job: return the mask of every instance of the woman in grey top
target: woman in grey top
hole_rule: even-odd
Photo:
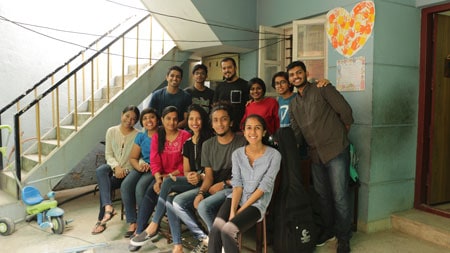
[[[239,234],[244,232],[261,220],[264,216],[272,196],[276,176],[280,168],[281,156],[277,150],[267,145],[267,136],[266,124],[263,118],[258,115],[252,114],[247,117],[244,123],[244,135],[248,143],[246,146],[239,148],[232,153],[232,178],[231,182],[233,189],[232,194],[227,199],[221,207],[215,219],[209,235],[208,252],[221,252],[223,247],[226,253],[239,252],[237,239]]]

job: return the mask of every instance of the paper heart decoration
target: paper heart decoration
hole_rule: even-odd
[[[362,48],[371,34],[373,29],[375,18],[375,7],[373,1],[363,1],[355,5],[350,14],[344,8],[336,8],[328,12],[327,15],[326,29],[329,41],[333,47],[341,54],[346,57],[350,57]]]

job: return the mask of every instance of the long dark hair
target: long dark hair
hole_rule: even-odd
[[[164,126],[160,126],[157,133],[158,135],[158,153],[161,154],[164,150],[166,139],[166,132]],[[177,107],[173,106],[167,106],[162,112],[161,118],[164,118],[167,114],[175,111],[178,117],[178,111]]]
[[[204,110],[204,108],[197,104],[192,104],[188,107],[187,111],[188,115],[188,119],[190,114],[193,110],[199,113],[201,117],[202,122],[201,129],[199,135],[198,144],[202,144],[203,142],[211,137],[213,133],[210,127],[209,121],[209,117],[208,113]]]
[[[188,117],[188,119],[190,114],[193,110],[199,113],[202,121],[201,125],[201,129],[199,135],[199,139],[197,140],[198,154],[202,154],[202,146],[203,142],[213,136],[213,133],[209,123],[209,117],[208,113],[204,110],[204,108],[197,104],[192,104],[187,108]],[[195,163],[199,165],[200,168],[201,160],[201,155],[200,155],[196,157],[196,159]]]

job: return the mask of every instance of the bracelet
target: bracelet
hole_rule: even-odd
[[[198,195],[202,195],[204,198],[204,192],[201,190],[199,190],[197,194]]]

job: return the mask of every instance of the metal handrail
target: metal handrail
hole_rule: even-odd
[[[108,36],[114,31],[126,22],[130,20],[134,16],[130,16],[123,21],[112,28],[91,43],[77,54],[72,57],[66,62],[57,68],[31,87],[31,88],[25,91],[25,92],[18,96],[0,110],[0,123],[0,125],[2,121],[1,119],[1,115],[9,109],[14,105],[20,102],[21,100],[34,91],[44,83],[50,78],[51,78],[61,70],[67,66],[81,55],[84,55],[85,52],[90,49],[99,42]],[[4,144],[0,133],[0,146]],[[3,161],[4,160],[0,159],[0,167],[3,167]]]
[[[89,50],[100,41],[105,38],[124,23],[133,17],[128,17],[128,18],[111,29],[101,36],[78,53],[72,57],[66,62],[62,65],[58,67],[52,72],[46,76],[37,83],[31,88],[27,90],[22,94],[17,97],[12,101],[1,109],[0,112],[0,123],[1,121],[1,114],[12,107],[12,106],[18,102],[27,95],[34,91],[37,88],[50,78],[56,74],[62,69],[66,67],[73,61],[78,57],[88,50]]]
[[[16,149],[15,152],[15,160],[16,174],[20,182],[21,180],[21,157],[22,149],[21,151],[20,118],[21,116],[30,109],[37,105],[38,108],[36,114],[36,124],[38,125],[40,121],[39,102],[56,90],[57,102],[59,101],[58,88],[71,77],[75,77],[75,86],[77,85],[76,74],[89,64],[94,68],[94,60],[102,54],[107,54],[109,64],[110,49],[114,44],[120,40],[124,40],[126,34],[130,32],[134,29],[139,29],[139,25],[152,16],[149,14],[139,20],[133,25],[115,38],[102,48],[94,53],[92,56],[85,60],[54,84],[39,95],[38,95],[27,105],[21,109],[18,110],[14,115],[14,137]],[[94,107],[93,103],[94,97],[94,89],[91,88],[91,98],[92,102],[91,111],[91,115],[94,116]],[[37,145],[39,151],[40,149],[41,142],[39,129],[37,129]],[[57,122],[56,130],[59,147],[59,118],[55,121]],[[107,95],[108,104],[109,102],[109,66],[108,68]],[[125,54],[125,50],[122,50],[122,73],[124,73],[124,63],[123,59]],[[138,64],[138,51],[136,48],[136,65]],[[137,30],[136,39],[138,41],[139,33]],[[150,40],[150,56],[151,52],[152,43]],[[77,122],[74,118],[74,124],[77,128]],[[93,73],[91,73],[92,79],[92,86],[93,88]],[[75,101],[75,113],[77,109],[77,105]],[[39,162],[41,155],[38,150]],[[124,89],[124,85],[122,80],[122,89]],[[150,25],[151,27],[152,21],[150,18]],[[138,71],[138,66],[136,66],[136,72]],[[53,76],[53,73],[46,77]],[[150,37],[152,32],[150,28]],[[57,112],[57,118],[60,115]],[[59,110],[59,104],[58,106],[57,110]],[[124,45],[124,41],[123,41],[122,45]],[[75,94],[75,100],[77,95]]]

